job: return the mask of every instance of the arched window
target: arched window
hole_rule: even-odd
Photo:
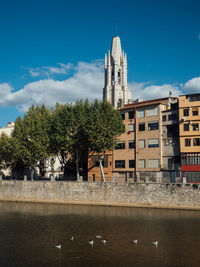
[[[121,74],[119,70],[118,75],[118,84],[122,83],[121,82]]]
[[[112,85],[114,85],[114,70],[112,70]]]

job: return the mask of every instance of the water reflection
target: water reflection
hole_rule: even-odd
[[[194,211],[148,209],[111,207],[47,204],[0,202],[0,266],[109,266],[200,266],[200,256],[198,250],[198,244],[200,237],[200,231],[199,227],[200,219],[200,211]],[[106,245],[95,238],[98,234],[102,235],[107,241]],[[153,246],[152,241],[159,240],[158,247]],[[57,244],[62,244],[62,250],[54,248]],[[94,240],[94,247],[88,244],[89,240]],[[136,238],[139,242],[136,244],[131,241]],[[74,235],[74,241],[69,240]]]

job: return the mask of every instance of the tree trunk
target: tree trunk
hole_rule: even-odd
[[[35,170],[31,169],[31,181],[33,181],[34,171]]]
[[[80,179],[79,170],[79,162],[78,151],[76,151],[76,171],[77,181],[81,180]]]
[[[99,161],[100,165],[101,175],[102,181],[105,182],[105,178],[104,173],[102,162],[104,158],[104,156],[103,154]]]

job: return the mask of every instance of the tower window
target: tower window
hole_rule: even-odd
[[[112,85],[114,85],[114,71],[112,71]]]
[[[118,84],[122,83],[121,82],[121,75],[119,70],[118,75]]]

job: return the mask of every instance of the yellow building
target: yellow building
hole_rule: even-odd
[[[190,94],[184,95],[179,96],[179,123],[180,141],[181,163],[181,167],[182,179],[185,178],[187,182],[200,182],[200,94]]]

